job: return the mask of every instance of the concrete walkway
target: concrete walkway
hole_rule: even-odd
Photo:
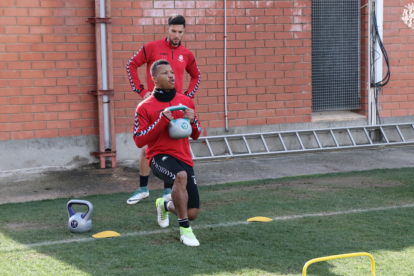
[[[195,172],[198,185],[209,185],[229,182],[304,175],[391,168],[414,167],[414,146],[403,146],[399,147],[383,147],[360,150],[354,150],[283,155],[264,158],[237,159],[208,162],[199,162],[195,164]],[[113,169],[100,169],[96,164],[90,166],[69,170],[44,169],[27,171],[22,170],[14,171],[0,171],[0,204],[12,202],[19,202],[66,197],[78,197],[95,194],[104,194],[120,192],[133,192],[138,188],[139,178],[138,166],[120,167]],[[163,187],[163,183],[151,175],[149,183],[150,189],[159,189]]]

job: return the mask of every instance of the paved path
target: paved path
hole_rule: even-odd
[[[399,147],[382,147],[373,149],[310,153],[293,154],[262,158],[238,159],[203,162],[195,163],[195,172],[198,185],[209,185],[229,182],[303,175],[391,168],[414,167],[414,146],[403,146]],[[136,167],[120,167],[113,169],[101,169],[95,165],[85,167],[69,170],[53,170],[49,169],[37,170],[0,171],[0,204],[11,202],[18,202],[65,197],[77,197],[95,194],[101,194],[121,192],[133,192],[138,188],[139,172]],[[161,189],[163,183],[151,175],[149,185],[150,189]]]

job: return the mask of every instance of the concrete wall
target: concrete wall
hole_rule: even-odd
[[[0,160],[0,171],[30,168],[57,169],[64,169],[100,162],[97,158],[90,156],[90,151],[98,151],[98,135],[90,135],[86,136],[58,137],[37,139],[14,140],[2,141],[0,144],[0,150],[2,158]],[[131,134],[122,133],[116,136],[117,142],[117,162],[121,165],[126,165],[130,163],[136,163],[139,158],[140,150],[135,145]]]
[[[0,172],[11,170],[31,169],[52,170],[57,170],[66,169],[99,162],[97,158],[90,156],[89,152],[98,150],[98,136],[94,135],[89,136],[67,137],[58,137],[37,139],[15,140],[2,141],[0,144],[0,151],[5,158],[0,158]],[[206,131],[206,135],[222,135],[246,133],[253,133],[298,130],[332,128],[339,127],[347,127],[367,125],[367,119],[359,117],[355,117],[354,119],[335,121],[329,119],[324,121],[305,123],[270,125],[257,126],[235,127],[230,128],[229,132],[225,132],[223,128],[211,128]],[[135,145],[131,133],[121,133],[116,135],[117,147],[117,163],[121,166],[138,165],[140,150]],[[387,124],[413,122],[414,118],[410,115],[405,117],[398,117],[384,118],[382,123]],[[285,136],[284,140],[288,148],[301,148],[295,136]],[[192,150],[197,151],[197,156],[209,156],[208,150],[204,143],[199,143],[203,145],[194,145]],[[302,138],[306,148],[313,147],[318,147],[312,135],[304,135],[300,137]],[[275,139],[265,139],[271,150],[281,150],[281,144]],[[261,142],[259,138],[255,141],[249,142],[253,151],[260,151],[264,149]],[[328,135],[324,136],[322,135],[318,137],[323,145],[334,145],[332,138]],[[366,139],[364,133],[352,133],[357,143],[363,143]],[[338,140],[345,143],[347,142],[351,143],[346,133],[335,133]],[[402,130],[405,137],[414,142],[414,132],[411,128],[406,130]],[[398,140],[400,136],[395,132],[386,131],[390,139]],[[220,145],[215,145],[216,153],[222,153],[226,151],[224,144]],[[235,141],[231,148],[238,148],[243,151],[244,143]]]

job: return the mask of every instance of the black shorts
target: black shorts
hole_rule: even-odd
[[[151,161],[151,170],[153,174],[165,182],[169,184],[173,184],[175,180],[177,172],[184,171],[187,173],[187,187],[186,187],[188,195],[188,209],[195,208],[199,209],[199,195],[197,187],[193,168],[191,166],[172,156],[167,154],[160,154],[153,157]]]

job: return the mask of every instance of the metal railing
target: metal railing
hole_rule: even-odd
[[[190,140],[190,148],[193,160],[213,159],[276,154],[328,150],[345,149],[371,147],[389,145],[397,145],[410,144],[414,143],[414,123],[404,123],[400,124],[395,124],[331,128],[287,131],[240,134],[200,137],[197,141]],[[282,148],[275,150],[271,150],[266,141],[266,138],[278,137]],[[252,145],[249,145],[248,139],[252,139],[261,140],[261,146],[262,150],[258,151],[252,150]],[[306,135],[314,138],[315,146],[310,146],[305,144],[301,136]],[[208,150],[206,154],[200,154],[194,150],[195,147],[204,143]],[[333,142],[333,145],[324,144],[319,137],[322,135],[329,135]],[[412,131],[412,139],[405,138],[401,130],[403,127],[408,128]],[[293,136],[298,148],[289,147],[285,140]],[[242,141],[245,147],[243,152],[240,147],[231,146],[231,142],[235,140]],[[372,139],[370,134],[374,131],[381,133],[382,139],[376,141]],[[217,153],[212,145],[213,142],[221,142],[222,148],[221,152]],[[361,139],[361,135],[365,137],[365,141],[360,143],[350,131],[360,132],[358,138]],[[387,135],[386,130],[394,131],[394,135]],[[338,139],[338,133],[341,133],[341,139]],[[344,134],[350,139],[347,140]],[[346,142],[342,141],[345,137]]]

